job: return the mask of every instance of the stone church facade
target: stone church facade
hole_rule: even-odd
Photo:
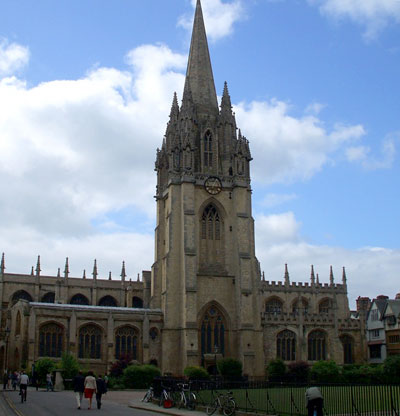
[[[156,192],[157,220],[155,232],[155,260],[152,268],[135,281],[128,280],[122,264],[121,279],[98,279],[96,261],[91,278],[71,278],[67,258],[64,273],[56,276],[41,276],[40,257],[29,275],[7,273],[3,254],[0,271],[1,330],[0,335],[0,369],[30,366],[41,357],[51,357],[57,360],[63,351],[69,351],[77,357],[81,364],[104,374],[122,354],[130,354],[137,362],[157,364],[164,373],[180,375],[187,365],[201,365],[211,369],[217,357],[235,357],[243,363],[244,374],[261,377],[269,360],[279,357],[288,362],[302,360],[312,362],[322,359],[333,359],[339,364],[363,361],[365,356],[364,320],[352,318],[348,304],[346,275],[344,269],[341,284],[335,283],[331,268],[329,284],[322,284],[312,268],[309,283],[292,283],[285,265],[284,282],[267,282],[263,277],[255,254],[254,221],[252,215],[250,173],[251,154],[248,141],[237,127],[226,82],[220,106],[218,105],[200,1],[196,9],[185,84],[181,107],[175,94],[163,143],[156,156],[157,186]]]

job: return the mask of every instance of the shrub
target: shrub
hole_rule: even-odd
[[[67,352],[66,352],[62,354],[61,362],[59,363],[59,367],[64,370],[63,373],[63,378],[66,379],[72,379],[79,372],[80,368],[80,367],[77,360],[71,353]]]
[[[400,381],[400,355],[394,355],[386,358],[383,364],[383,372],[386,382],[391,383],[399,383]]]
[[[239,360],[232,358],[223,358],[217,362],[217,368],[219,372],[223,377],[232,378],[236,378],[241,377],[242,373],[242,364]]]
[[[268,365],[266,370],[267,376],[269,381],[282,381],[284,378],[286,374],[287,370],[286,364],[280,359],[274,359],[276,360],[271,360]]]
[[[160,369],[153,365],[131,365],[123,370],[123,377],[122,379],[126,388],[133,388],[135,389],[148,388],[151,384],[154,378],[161,375]]]
[[[207,380],[211,377],[210,376],[206,370],[202,367],[196,366],[189,366],[184,369],[184,375],[190,379],[191,380]]]
[[[113,377],[121,377],[125,368],[132,364],[132,357],[129,355],[121,355],[120,359],[113,363],[110,370],[110,375]]]
[[[305,383],[309,380],[310,368],[309,364],[307,362],[303,361],[298,361],[290,363],[289,362],[287,375],[288,376],[288,380],[292,382],[298,382]]]
[[[42,358],[37,361],[35,367],[35,372],[36,372],[40,382],[45,382],[47,373],[51,372],[55,370],[56,366],[55,362],[48,358]]]
[[[319,383],[334,383],[340,381],[340,373],[339,368],[335,362],[331,360],[332,361],[319,361],[314,364],[311,369],[311,377],[312,381]]]

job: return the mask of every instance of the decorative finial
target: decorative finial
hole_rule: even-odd
[[[347,283],[347,278],[346,274],[345,267],[343,267],[342,280],[343,285],[346,285]]]
[[[125,281],[126,275],[125,264],[125,260],[124,262],[123,260],[122,265],[121,275],[120,275],[122,279],[122,281]]]
[[[313,265],[311,265],[311,285],[315,285],[315,280],[314,269]]]
[[[93,275],[93,279],[96,280],[98,275],[97,266],[97,261],[95,258],[94,263],[94,265],[92,275]]]
[[[319,280],[319,275],[317,272],[316,279],[316,283],[319,287],[320,283]]]
[[[137,282],[141,281],[140,280],[140,275],[138,272],[137,277]]]
[[[64,273],[64,278],[66,278],[67,279],[69,275],[69,260],[67,256],[66,259]]]
[[[290,280],[289,276],[288,267],[286,263],[285,266],[285,276],[284,274],[285,281],[285,285],[289,285],[290,284]]]
[[[333,286],[334,284],[334,280],[333,269],[331,265],[330,268],[330,285]]]
[[[86,270],[84,268],[83,273],[83,274],[82,278],[85,279],[86,279]]]
[[[263,270],[262,275],[262,280],[265,281],[265,274]]]
[[[2,255],[0,267],[0,270],[1,274],[4,274],[5,268],[5,255],[3,251]]]
[[[58,268],[57,275],[58,279],[59,278],[61,277],[60,272],[60,268]]]
[[[32,266],[31,271],[31,276],[34,276],[34,266]]]
[[[112,274],[110,270],[109,275],[109,279],[107,280],[112,280]]]
[[[37,260],[36,271],[35,269],[36,273],[36,276],[40,276],[41,269],[40,266],[40,255],[39,255]]]

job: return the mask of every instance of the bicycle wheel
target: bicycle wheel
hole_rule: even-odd
[[[196,406],[196,397],[194,393],[190,393],[187,404],[187,408],[190,410],[194,410]]]
[[[150,391],[147,391],[145,395],[142,400],[142,402],[149,402],[151,398],[151,394]]]
[[[235,412],[236,404],[234,400],[233,399],[229,399],[224,403],[223,408],[223,414],[226,416],[230,416]]]
[[[210,416],[213,414],[214,414],[218,407],[218,402],[216,399],[214,402],[208,405],[207,404],[206,410],[206,414]]]

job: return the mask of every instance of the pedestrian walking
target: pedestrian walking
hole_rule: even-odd
[[[96,380],[92,371],[89,371],[88,374],[85,379],[84,384],[84,391],[85,399],[86,397],[89,401],[89,405],[88,409],[90,410],[91,408],[93,395],[96,391],[97,389]]]
[[[11,376],[11,380],[12,388],[15,392],[17,386],[19,374],[15,371],[14,371]]]
[[[100,410],[102,402],[101,404],[102,395],[107,393],[107,385],[105,381],[100,374],[96,380],[96,385],[97,389],[96,394],[97,408]]]
[[[29,378],[27,374],[26,374],[24,370],[20,375],[19,380],[20,392],[21,398],[21,402],[26,401],[27,393],[27,387],[29,383]]]
[[[80,372],[75,376],[73,380],[74,390],[76,396],[77,406],[78,409],[81,409],[81,406],[83,395],[85,388],[85,379],[82,373],[82,371],[78,371]]]
[[[3,375],[3,390],[6,390],[7,388],[9,377],[7,371],[5,371]]]
[[[321,392],[319,388],[317,387],[311,387],[306,390],[306,406],[308,410],[308,416],[314,416],[315,412],[317,416],[323,416],[323,397]]]
[[[46,385],[47,393],[51,388],[51,391],[54,391],[53,381],[52,380],[52,376],[51,372],[48,372],[46,376]]]

